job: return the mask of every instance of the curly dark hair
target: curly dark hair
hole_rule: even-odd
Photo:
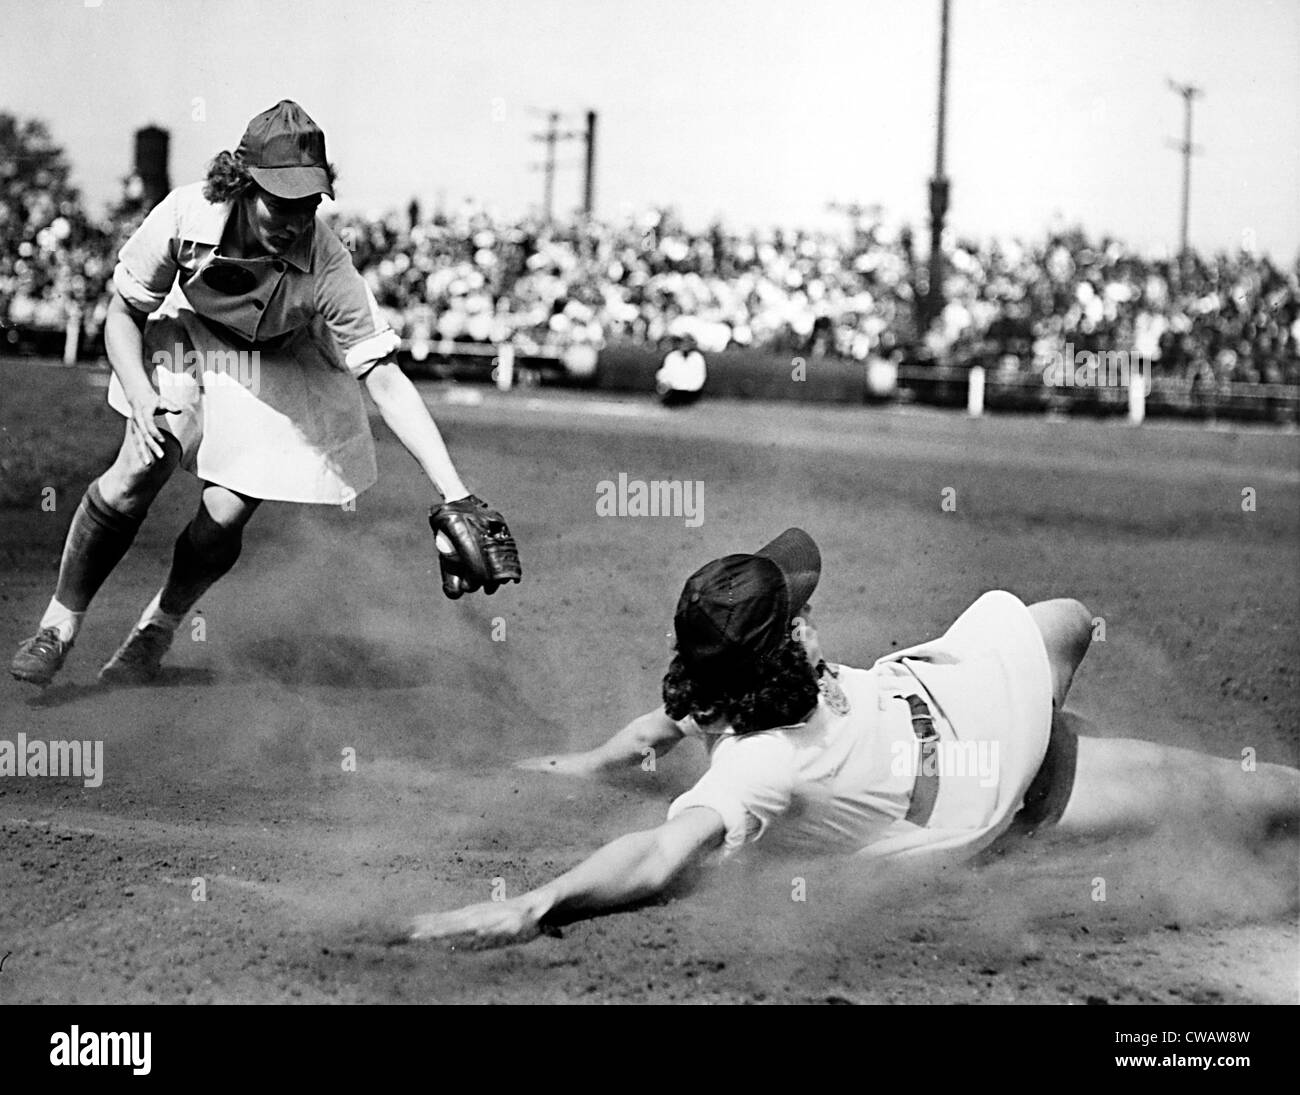
[[[209,165],[203,192],[205,200],[214,203],[221,203],[237,199],[256,185],[238,153],[223,151],[216,155]],[[332,187],[338,174],[333,164],[327,164],[326,169]]]
[[[668,717],[678,720],[690,715],[701,725],[723,717],[738,735],[793,723],[805,717],[818,702],[819,690],[816,672],[809,662],[803,646],[788,636],[781,646],[749,674],[705,680],[694,677],[679,654],[675,654],[663,680],[662,693]]]

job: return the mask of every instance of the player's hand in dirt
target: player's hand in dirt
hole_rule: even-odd
[[[448,912],[421,915],[412,922],[410,936],[412,941],[437,941],[462,949],[483,949],[527,942],[542,934],[540,919],[522,897],[505,901],[480,903]]]
[[[515,766],[521,770],[544,772],[586,778],[590,778],[600,774],[602,767],[591,751],[574,753],[549,755],[529,758],[517,762]]]

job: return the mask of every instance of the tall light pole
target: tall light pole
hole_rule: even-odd
[[[595,170],[597,115],[594,110],[588,110],[586,116],[584,190],[583,211],[585,218],[590,219],[594,213],[595,187]]]
[[[946,112],[950,0],[941,0],[941,28],[936,148],[934,175],[929,184],[930,229],[929,284],[925,304],[925,327],[929,326],[943,311],[943,270],[942,237],[949,204],[950,185],[945,173]]]
[[[1183,154],[1183,170],[1179,246],[1180,259],[1185,258],[1188,251],[1190,193],[1190,167],[1192,155],[1199,150],[1192,143],[1192,101],[1204,93],[1201,89],[1191,84],[1181,84],[1171,79],[1167,80],[1170,89],[1181,95],[1184,100],[1184,134],[1181,142],[1169,142],[1173,147]]]

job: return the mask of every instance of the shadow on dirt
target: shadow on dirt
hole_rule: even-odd
[[[110,692],[122,690],[149,689],[210,686],[218,682],[219,675],[210,668],[197,667],[168,666],[163,668],[158,677],[153,681],[136,685],[93,683],[72,683],[56,685],[32,692],[26,701],[29,707],[48,709],[57,708],[83,700],[103,696]]]
[[[372,690],[420,688],[429,684],[439,666],[446,661],[439,652],[430,648],[419,652],[350,634],[302,633],[254,640],[241,644],[233,659],[234,665],[252,676],[271,679],[287,687],[318,686]]]

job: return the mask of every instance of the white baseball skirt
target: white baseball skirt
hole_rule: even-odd
[[[1050,666],[1042,635],[1024,603],[1007,591],[992,591],[978,598],[939,639],[887,655],[875,665],[894,676],[905,672],[917,681],[935,716],[942,744],[956,763],[939,764],[938,793],[933,811],[924,828],[901,820],[859,853],[872,858],[952,851],[967,857],[990,844],[1010,826],[1046,756],[1052,727],[1052,691]],[[973,756],[994,760],[989,778],[975,778],[961,766]]]
[[[216,329],[184,307],[152,315],[145,328],[145,356],[160,394],[183,410],[160,418],[161,429],[174,435],[182,446],[182,465],[200,479],[258,499],[305,503],[340,504],[350,501],[376,481],[375,449],[358,380],[344,368],[325,323],[319,317],[272,348],[242,349],[223,339]],[[114,375],[108,394],[109,404],[126,417],[130,413],[123,389]]]

